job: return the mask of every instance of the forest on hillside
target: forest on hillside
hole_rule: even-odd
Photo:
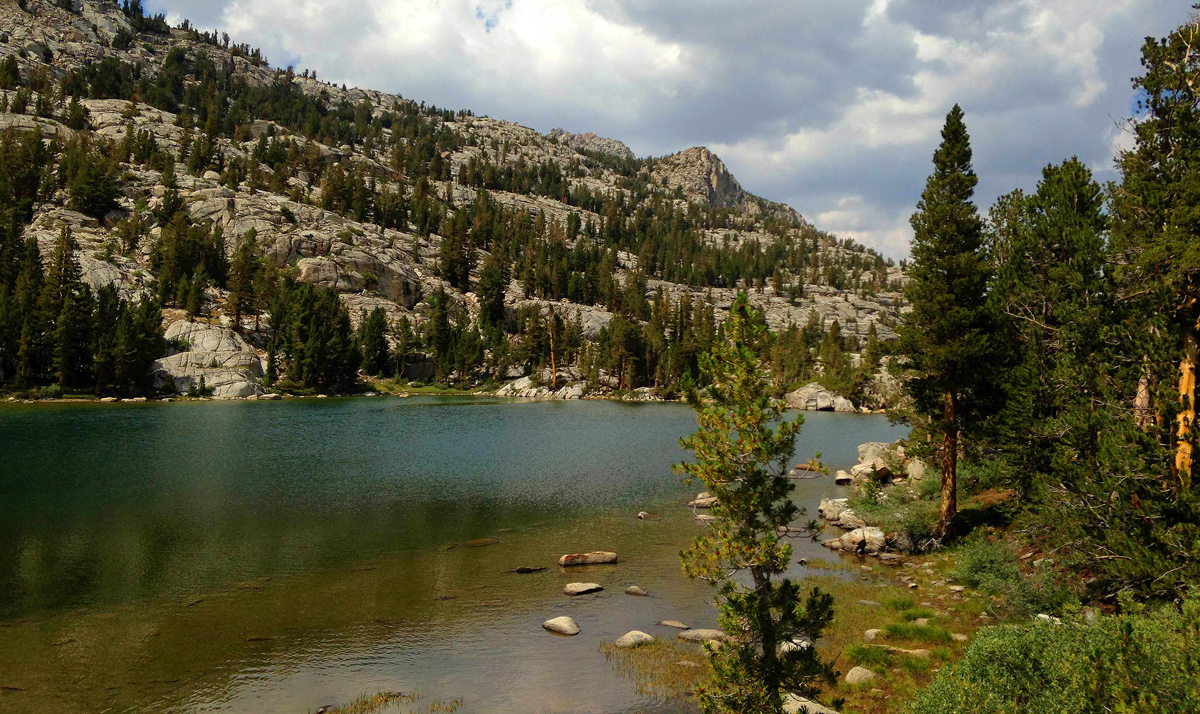
[[[110,377],[102,341],[119,342],[141,371],[162,347],[148,319],[139,321],[138,340],[117,340],[115,320],[101,313],[99,290],[66,263],[58,272],[44,270],[50,247],[27,230],[42,210],[56,204],[94,219],[108,229],[100,260],[135,263],[146,289],[122,293],[119,311],[163,309],[187,319],[231,321],[235,330],[250,332],[268,362],[266,388],[354,392],[366,379],[415,377],[457,387],[496,384],[525,373],[557,382],[560,369],[618,391],[647,387],[668,398],[698,376],[696,359],[720,332],[712,290],[748,289],[802,307],[807,287],[864,297],[900,289],[888,260],[857,245],[820,232],[794,214],[692,202],[653,179],[656,162],[582,149],[568,161],[527,159],[524,147],[473,132],[474,115],[398,99],[386,106],[335,98],[336,86],[314,93],[309,71],[270,70],[260,51],[187,24],[173,29],[135,0],[120,7],[130,27],[111,38],[109,50],[150,51],[154,65],[113,56],[71,64],[62,57],[7,54],[0,65],[0,112],[47,120],[72,130],[66,134],[36,123],[0,136],[0,386],[28,394],[148,394],[155,386],[145,375]],[[326,285],[304,286],[292,260],[280,263],[253,229],[229,235],[218,222],[196,219],[181,181],[204,176],[235,192],[275,195],[406,237],[388,245],[443,283],[404,297],[415,309],[350,311]],[[780,394],[814,378],[853,396],[870,380],[881,352],[875,326],[853,331],[842,321],[809,312],[806,320],[777,327],[770,340]],[[86,104],[100,100],[126,101],[124,129],[119,135],[97,133]],[[180,138],[175,146],[136,123],[139,115],[151,108],[170,113]],[[546,306],[563,301],[612,314],[601,330],[584,330],[580,313]],[[551,199],[566,218],[497,198],[511,195]],[[72,252],[85,250],[66,228],[52,250],[69,263]],[[37,17],[77,11],[71,4],[36,8]],[[283,205],[278,219],[303,230],[297,211]],[[691,294],[673,295],[650,280],[688,286]],[[379,292],[380,275],[364,274],[364,293]],[[446,157],[467,147],[477,150],[459,166]],[[532,304],[513,305],[513,283]],[[251,70],[268,71],[269,82],[250,81]],[[338,241],[353,246],[358,236],[342,230]]]

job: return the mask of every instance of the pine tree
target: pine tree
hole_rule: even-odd
[[[17,350],[16,380],[19,385],[28,387],[41,380],[44,372],[48,367],[45,345],[43,313],[38,307],[44,284],[43,262],[36,240],[28,237],[25,242],[25,249],[17,279],[14,296],[15,310],[20,322]]]
[[[93,301],[90,289],[84,284],[77,289],[70,291],[66,295],[55,325],[53,366],[57,383],[66,388],[77,388],[91,385],[94,381],[92,370],[93,344]]]
[[[803,514],[789,497],[795,487],[787,473],[803,417],[782,421],[783,406],[770,399],[757,349],[765,340],[766,327],[741,293],[732,306],[725,340],[718,341],[700,360],[702,373],[712,383],[706,398],[694,392],[688,397],[698,412],[699,430],[680,444],[695,454],[694,460],[674,466],[689,481],[698,479],[719,502],[711,511],[716,522],[682,556],[686,574],[706,580],[716,587],[720,624],[732,637],[712,654],[713,678],[696,692],[701,709],[708,713],[781,712],[786,693],[809,697],[836,678],[831,664],[821,660],[814,644],[833,617],[832,598],[815,587],[804,596],[798,583],[781,576],[791,563],[792,547],[780,540],[779,529],[791,526]],[[810,521],[807,532],[814,535],[817,525]]]
[[[941,433],[942,500],[935,535],[942,539],[950,534],[957,512],[957,465],[960,431],[974,424],[990,390],[987,371],[980,366],[991,364],[994,322],[987,304],[989,269],[983,247],[983,224],[971,199],[978,180],[971,165],[972,152],[961,108],[956,104],[948,115],[942,133],[942,141],[933,158],[934,167],[911,221],[914,231],[910,279],[904,295],[912,307],[900,335],[914,375],[907,384],[917,410],[932,422],[932,429]]]
[[[232,308],[235,329],[240,330],[242,317],[248,315],[257,315],[259,302],[256,293],[258,285],[259,260],[256,236],[256,231],[252,229],[244,235],[239,243],[230,269],[228,301]]]
[[[1001,198],[991,212],[990,247],[997,270],[991,297],[1011,326],[1012,341],[1019,352],[1005,382],[1005,407],[1000,417],[1001,438],[1015,463],[1023,491],[1029,493],[1033,476],[1054,473],[1052,481],[1087,477],[1076,471],[1094,468],[1104,395],[1100,366],[1107,351],[1105,336],[1117,308],[1107,263],[1104,194],[1085,165],[1073,159],[1044,169],[1036,194],[1028,197],[1018,193]]]
[[[1134,126],[1136,147],[1117,158],[1123,181],[1114,198],[1114,244],[1123,265],[1119,277],[1125,300],[1132,301],[1140,318],[1133,326],[1132,348],[1145,357],[1146,377],[1156,390],[1153,406],[1162,423],[1172,425],[1161,439],[1174,445],[1173,487],[1180,492],[1192,489],[1193,458],[1200,432],[1195,426],[1196,370],[1200,324],[1200,228],[1200,135],[1200,60],[1194,50],[1200,40],[1200,20],[1192,19],[1162,40],[1147,39],[1141,52],[1145,73],[1133,81],[1139,96],[1139,111],[1146,116]]]
[[[410,353],[414,347],[415,337],[411,322],[406,315],[402,315],[396,325],[396,345],[393,353],[396,370],[395,377],[404,379],[405,371]]]
[[[368,375],[377,376],[383,374],[387,368],[389,357],[389,350],[386,338],[387,328],[387,316],[383,308],[376,308],[369,315],[365,315],[360,323],[358,341],[361,346],[363,354],[362,369]]]

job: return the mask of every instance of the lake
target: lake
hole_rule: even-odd
[[[476,398],[384,398],[100,405],[0,405],[0,712],[305,712],[379,691],[416,692],[431,700],[462,699],[462,712],[689,712],[687,703],[650,698],[599,653],[600,644],[633,629],[673,638],[676,631],[654,625],[663,618],[712,627],[716,619],[709,588],[682,575],[677,554],[701,528],[685,504],[701,487],[684,487],[669,465],[684,458],[677,439],[695,429],[694,413],[685,405],[606,402],[517,402]],[[908,431],[879,416],[812,413],[798,441],[797,462],[820,450],[831,469],[850,467],[860,442],[901,438]],[[593,550],[618,551],[620,564],[564,571],[555,564],[560,554]],[[795,499],[814,516],[818,499],[843,492],[826,477],[799,483]],[[540,624],[561,614],[575,617],[583,632],[572,639],[552,636]],[[598,594],[568,599],[561,588],[571,581],[596,581],[607,588]],[[796,542],[797,557],[834,557],[816,545]],[[547,566],[547,571],[524,575],[504,572],[520,566]],[[651,597],[625,596],[629,583],[647,589]],[[662,518],[637,520],[639,510]]]

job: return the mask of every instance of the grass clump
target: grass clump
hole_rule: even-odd
[[[899,611],[904,611],[909,610],[915,607],[915,603],[912,598],[906,597],[894,597],[885,601],[884,605],[889,609]]]
[[[846,650],[845,655],[854,666],[861,666],[881,673],[892,665],[892,655],[884,648],[861,645],[853,645]]]
[[[897,622],[887,626],[885,630],[888,640],[929,643],[948,643],[953,641],[951,633],[938,625],[917,625],[910,622]]]
[[[936,613],[928,608],[919,607],[917,608],[905,609],[900,616],[903,621],[908,622],[918,619],[926,618],[927,619],[936,617]]]

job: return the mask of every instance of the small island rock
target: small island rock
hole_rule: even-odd
[[[561,556],[558,562],[560,567],[567,567],[598,564],[614,564],[618,562],[617,554],[612,552],[598,551],[582,554],[569,554]]]
[[[561,616],[543,622],[543,628],[553,633],[569,636],[577,635],[580,631],[579,626],[573,618],[566,616]]]

